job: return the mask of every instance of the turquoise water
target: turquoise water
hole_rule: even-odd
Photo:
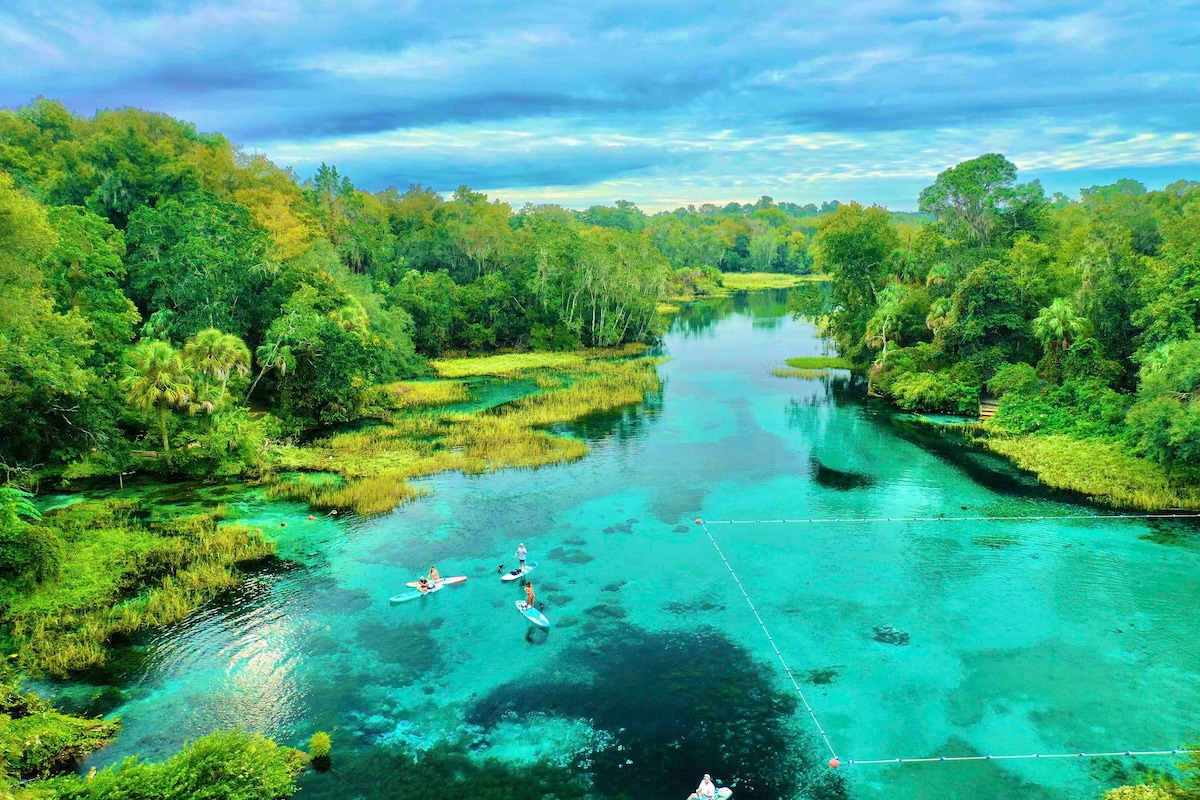
[[[845,373],[812,380],[771,376],[786,357],[827,351],[811,326],[785,316],[782,293],[770,292],[685,310],[666,339],[662,394],[637,407],[565,428],[591,441],[592,455],[567,467],[428,479],[431,495],[384,518],[307,520],[305,508],[246,494],[223,500],[279,535],[281,560],[182,623],[131,646],[96,683],[119,680],[123,734],[90,762],[102,766],[136,752],[155,758],[216,727],[241,725],[301,745],[315,730],[334,730],[333,771],[303,777],[305,798],[385,797],[396,753],[453,752],[500,771],[555,764],[603,796],[683,798],[708,771],[746,798],[1093,798],[1138,765],[1130,761],[1020,761],[825,768],[826,752],[739,592],[693,520],[1088,513],[979,454],[965,452],[943,432],[865,401]],[[1144,522],[1046,522],[875,523],[859,525],[711,525],[711,529],[757,606],[844,763],[846,759],[1171,748],[1200,732],[1200,573],[1196,529]],[[530,575],[553,626],[535,631],[513,607],[521,587],[499,582],[496,568],[523,540],[539,567]],[[390,607],[388,598],[435,562],[443,575],[468,575],[470,580],[418,601]]]

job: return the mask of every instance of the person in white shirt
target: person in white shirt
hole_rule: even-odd
[[[524,544],[520,543],[516,553],[519,563],[519,567],[522,573],[524,572],[527,550]]]
[[[714,800],[716,793],[716,788],[711,779],[710,774],[704,774],[700,783],[693,796],[699,800]]]

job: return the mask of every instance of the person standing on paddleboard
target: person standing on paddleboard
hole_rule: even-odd
[[[536,598],[534,592],[533,585],[531,582],[525,584],[526,602],[528,608],[536,608]]]
[[[441,579],[440,575],[438,571],[435,566],[431,566],[429,573],[428,579],[429,583],[433,584],[438,583]]]
[[[525,571],[525,565],[527,553],[527,549],[523,543],[520,543],[516,551],[516,555],[519,561],[519,568],[522,575]]]

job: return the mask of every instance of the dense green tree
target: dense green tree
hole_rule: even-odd
[[[1064,298],[1057,298],[1048,306],[1042,309],[1032,323],[1032,332],[1042,343],[1047,352],[1068,350],[1071,344],[1083,331],[1085,327],[1084,321],[1076,312],[1072,304]]]
[[[1163,345],[1147,358],[1141,370],[1137,402],[1130,410],[1128,418],[1131,435],[1139,451],[1160,462],[1200,468],[1200,337]]]
[[[178,342],[206,328],[217,328],[245,339],[258,339],[266,325],[266,317],[273,312],[269,287],[277,268],[266,259],[269,245],[265,232],[253,226],[247,208],[203,193],[161,203],[156,207],[141,206],[132,215],[127,233],[130,254],[128,262],[130,295],[146,315],[165,308],[173,313],[168,335]]]
[[[987,154],[974,159],[963,162],[940,173],[934,183],[921,191],[918,201],[920,210],[931,213],[952,232],[961,228],[977,244],[986,247],[999,220],[1001,206],[1007,194],[1015,184],[1017,168],[1000,154]]]
[[[180,353],[167,342],[155,340],[141,342],[128,353],[126,373],[121,385],[126,390],[129,405],[147,415],[154,415],[160,432],[164,451],[169,451],[168,422],[170,413],[175,409],[185,408],[195,396],[195,388]]]

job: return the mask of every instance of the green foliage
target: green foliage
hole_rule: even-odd
[[[308,752],[309,756],[315,759],[328,757],[331,751],[332,743],[330,735],[325,732],[316,732],[311,737],[308,744]]]
[[[147,763],[131,758],[114,767],[105,768],[87,780],[74,776],[54,779],[43,784],[63,800],[284,800],[298,791],[294,780],[304,765],[303,754],[293,749],[280,746],[265,737],[235,729],[210,734],[185,745],[182,751],[162,763]]]
[[[889,393],[900,407],[909,410],[924,410],[957,413],[974,413],[978,409],[980,390],[978,374],[970,364],[959,364],[949,369],[932,372],[902,372],[892,379],[888,388]]]
[[[1183,341],[1175,341],[1162,346],[1145,362],[1140,373],[1141,383],[1137,401],[1129,411],[1129,430],[1136,449],[1161,463],[1193,468],[1200,467],[1200,337]]]
[[[119,728],[119,722],[75,717],[61,713],[36,695],[21,693],[13,685],[0,685],[0,764],[5,772],[27,779],[47,777],[67,771],[86,755],[109,743]]]
[[[1144,784],[1130,786],[1128,785],[1115,788],[1105,792],[1104,800],[1177,800],[1177,795],[1160,786]]]
[[[237,581],[232,565],[265,557],[274,551],[260,533],[238,525],[219,525],[220,511],[158,523],[147,522],[140,507],[126,500],[80,503],[48,513],[41,522],[27,527],[27,541],[35,541],[47,551],[38,564],[26,553],[24,562],[10,558],[0,577],[0,603],[17,664],[30,672],[60,675],[104,661],[104,643],[115,633],[130,633],[180,620],[194,608]]]

